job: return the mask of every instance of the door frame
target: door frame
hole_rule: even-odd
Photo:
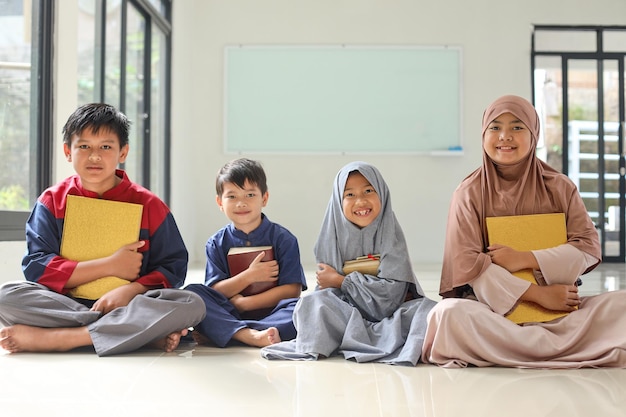
[[[561,88],[562,98],[562,131],[564,136],[562,140],[562,173],[569,175],[569,133],[568,64],[571,60],[588,60],[596,62],[597,76],[598,142],[598,188],[599,200],[597,228],[601,239],[602,259],[606,262],[624,263],[626,259],[626,182],[625,177],[626,171],[625,158],[626,154],[625,137],[626,124],[624,119],[626,111],[625,104],[625,82],[624,78],[626,57],[626,45],[624,52],[605,52],[603,48],[603,35],[605,31],[614,30],[626,31],[626,26],[621,27],[589,26],[559,26],[535,25],[532,34],[531,71],[532,101],[536,104],[535,89],[536,57],[545,57],[560,58],[561,62],[562,82]],[[619,255],[613,255],[609,256],[605,254],[606,242],[605,221],[606,217],[604,177],[605,166],[604,151],[604,117],[604,63],[608,60],[615,60],[618,65],[618,106],[620,127],[618,131],[619,165]],[[535,45],[535,31],[594,31],[596,35],[596,51],[590,52],[537,51]]]

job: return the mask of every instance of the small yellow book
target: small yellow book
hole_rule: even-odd
[[[142,215],[143,206],[139,204],[68,195],[67,199],[61,246],[61,257],[80,262],[109,256],[123,246],[138,241]],[[128,280],[112,276],[102,278],[79,286],[69,291],[69,295],[73,297],[94,300],[99,298],[107,292],[122,285],[129,284]]]
[[[379,271],[380,263],[380,255],[376,254],[377,255],[366,255],[355,258],[357,259],[345,261],[342,269],[344,274],[346,275],[352,272],[357,271],[365,274],[377,276]]]
[[[545,214],[492,217],[486,218],[489,245],[500,244],[508,246],[516,250],[525,251],[552,248],[567,242],[567,232],[564,212]],[[505,317],[518,324],[533,322],[546,322],[569,314],[564,312],[549,310],[535,303],[522,301]],[[532,269],[525,269],[512,274],[537,285]]]

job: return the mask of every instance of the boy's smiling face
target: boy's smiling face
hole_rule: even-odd
[[[228,182],[224,183],[222,195],[218,195],[216,199],[218,206],[233,223],[236,229],[249,233],[257,228],[261,223],[262,208],[266,206],[269,195],[268,192],[262,193],[258,186],[253,184],[246,180],[242,189],[234,183]]]
[[[74,170],[80,177],[82,186],[86,189],[100,195],[116,186],[120,180],[116,175],[116,170],[119,164],[124,162],[128,154],[129,146],[120,147],[120,141],[116,134],[107,129],[101,129],[96,133],[87,127],[80,135],[74,135],[71,140],[71,147],[64,143],[64,152],[67,160],[72,163]]]
[[[381,202],[378,194],[374,188],[364,176],[358,172],[353,172],[349,174],[344,190],[342,202],[343,214],[349,221],[361,228],[366,227],[374,221],[381,211]]]

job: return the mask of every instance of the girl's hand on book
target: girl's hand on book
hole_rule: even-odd
[[[495,244],[488,247],[488,252],[487,253],[490,257],[493,263],[502,267],[512,273],[525,269],[539,269],[536,259],[531,251],[518,251],[508,246],[497,244]]]
[[[575,285],[566,285],[558,284],[542,286],[532,284],[520,299],[534,302],[549,310],[570,312],[575,310],[580,304],[580,298],[578,294],[578,287]]]
[[[345,277],[337,272],[334,268],[326,264],[320,263],[316,272],[317,281],[317,285],[319,289],[330,288],[340,288],[342,284]]]

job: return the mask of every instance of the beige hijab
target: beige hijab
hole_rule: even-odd
[[[482,166],[465,178],[454,192],[449,210],[440,287],[440,293],[444,298],[461,296],[461,288],[481,275],[491,263],[490,257],[486,255],[487,239],[485,217],[497,216],[552,213],[565,212],[569,243],[601,261],[601,252],[597,233],[574,183],[566,176],[555,170],[535,156],[539,132],[539,120],[533,105],[519,96],[508,95],[499,98],[490,105],[483,114],[482,128],[483,142],[486,129],[493,120],[504,113],[511,113],[524,123],[531,132],[531,145],[529,155],[517,164],[506,166],[498,165],[483,151]]]

